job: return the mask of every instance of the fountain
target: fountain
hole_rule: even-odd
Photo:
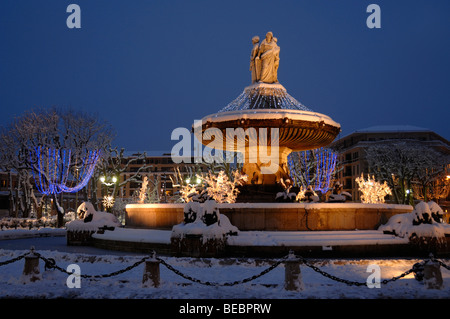
[[[241,95],[219,112],[206,116],[193,127],[194,132],[204,145],[214,149],[241,153],[243,158],[243,171],[248,177],[247,183],[241,191],[240,202],[249,202],[274,201],[275,196],[281,189],[281,180],[290,179],[287,158],[290,153],[318,148],[330,144],[340,132],[340,125],[326,115],[310,111],[288,94],[285,88],[280,83],[267,83],[259,82],[246,87]],[[274,196],[266,196],[269,191]],[[258,197],[258,193],[266,194]]]
[[[241,230],[334,230],[375,229],[395,214],[412,211],[412,207],[395,205],[366,205],[358,203],[309,204],[305,203],[275,203],[276,194],[283,190],[283,182],[290,179],[287,157],[292,152],[316,149],[330,144],[340,132],[340,125],[328,116],[311,110],[292,97],[278,81],[279,49],[276,39],[270,31],[261,43],[254,38],[250,64],[253,83],[244,89],[238,97],[216,113],[210,114],[195,122],[192,129],[197,139],[212,149],[242,153],[243,172],[248,176],[247,183],[241,187],[235,204],[219,204],[221,213],[227,215],[231,222]],[[169,229],[183,220],[183,204],[132,204],[127,206],[127,226],[134,227]]]
[[[240,188],[240,193],[235,203],[218,203],[217,208],[233,226],[242,231],[338,231],[377,230],[379,226],[386,223],[393,215],[412,212],[413,208],[407,205],[348,203],[279,203],[275,201],[276,195],[290,178],[287,157],[292,152],[316,149],[329,145],[340,132],[340,124],[336,122],[326,115],[312,111],[292,97],[278,81],[279,49],[276,39],[270,31],[261,43],[254,37],[250,65],[252,83],[234,100],[216,113],[210,114],[195,122],[192,129],[196,138],[211,149],[242,153],[243,172],[248,176],[247,183]],[[185,221],[185,203],[175,204],[129,204],[126,208],[126,228],[168,230]]]

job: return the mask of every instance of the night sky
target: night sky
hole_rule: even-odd
[[[182,1],[16,0],[0,2],[0,125],[6,125],[26,110],[36,107],[68,107],[96,114],[113,125],[117,133],[115,144],[128,150],[169,151],[176,142],[170,139],[172,130],[178,127],[190,128],[194,120],[218,111],[238,96],[251,81],[249,66],[252,36],[258,35],[263,39],[267,31],[273,32],[281,49],[278,78],[289,94],[314,111],[328,115],[342,126],[342,137],[356,130],[378,125],[412,125],[430,129],[450,140],[450,1],[316,0],[292,1]],[[368,29],[366,6],[376,2],[381,8],[381,29]],[[66,7],[73,2],[81,7],[81,29],[68,29]]]

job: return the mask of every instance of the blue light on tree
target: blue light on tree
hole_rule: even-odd
[[[96,165],[100,157],[100,150],[94,150],[86,151],[86,154],[82,156],[72,154],[71,150],[36,147],[35,150],[35,161],[33,162],[33,175],[37,189],[43,194],[49,195],[54,194],[58,194],[62,192],[69,193],[77,192],[86,186],[93,174]]]
[[[294,186],[302,187],[306,188],[310,185],[316,191],[320,191],[324,193],[328,191],[330,187],[330,183],[336,168],[337,156],[332,150],[324,148],[297,152],[292,152],[288,157],[288,164],[290,173]]]

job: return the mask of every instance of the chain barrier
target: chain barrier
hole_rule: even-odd
[[[3,266],[8,264],[13,263],[22,259],[31,253],[29,252],[27,253],[26,253],[17,257],[11,259],[6,261],[0,262],[0,266]]]
[[[360,282],[352,281],[340,278],[330,274],[309,263],[305,258],[299,257],[304,265],[312,269],[323,276],[338,282],[344,283],[350,286],[365,286],[368,284],[365,282]],[[380,283],[385,284],[392,282],[404,277],[413,272],[415,272],[416,269],[414,267],[410,269],[401,274],[390,279],[386,279],[380,282]]]
[[[121,270],[109,273],[110,274],[92,275],[80,274],[80,277],[88,279],[92,279],[105,278],[115,276],[126,272],[138,266],[151,257],[146,256],[148,257],[143,257],[142,259],[127,267]],[[67,274],[72,275],[72,273],[65,270],[65,269],[58,266],[53,258],[48,258],[44,257],[38,253],[34,253],[45,262],[45,269],[56,269]]]
[[[368,284],[365,282],[360,282],[343,279],[328,273],[308,262],[308,260],[300,256],[293,256],[291,253],[278,260],[272,265],[259,273],[250,277],[240,280],[222,283],[206,281],[203,281],[185,274],[175,268],[162,259],[156,256],[154,251],[153,255],[144,257],[133,264],[123,269],[106,274],[92,275],[80,274],[80,277],[88,279],[95,279],[111,277],[124,273],[135,268],[144,262],[151,258],[158,261],[169,270],[182,277],[190,281],[201,284],[211,286],[232,286],[249,282],[254,280],[268,273],[277,267],[288,258],[295,257],[304,265],[325,277],[338,282],[344,283],[351,286],[364,286]],[[45,257],[31,249],[31,251],[6,261],[0,262],[0,266],[2,266],[16,262],[30,255],[34,255],[45,262],[44,266],[45,270],[52,269],[56,269],[71,276],[72,273],[57,265],[54,259]],[[410,269],[397,276],[381,281],[380,283],[385,284],[395,281],[406,276],[411,273],[415,273],[416,280],[421,269],[420,265],[422,266],[430,261],[437,262],[441,266],[450,271],[450,267],[440,260],[430,255],[430,258],[421,262],[417,263]]]
[[[205,285],[212,286],[232,286],[245,283],[256,279],[266,274],[274,269],[279,265],[284,262],[285,257],[282,258],[269,267],[264,270],[258,274],[238,281],[221,283],[205,281],[200,280],[184,274],[160,258],[155,258],[159,261],[167,268],[176,274],[190,281]]]
[[[429,260],[431,260],[429,261],[440,263],[438,264],[448,270],[450,270],[450,266],[447,265],[440,260],[436,259],[431,253],[430,256]]]

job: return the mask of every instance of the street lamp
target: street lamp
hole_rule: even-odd
[[[189,184],[187,185],[194,185],[194,181],[192,181],[192,184],[191,184],[191,180],[189,177],[186,179],[186,183]],[[196,185],[201,184],[201,180],[198,176],[195,180],[195,183]]]
[[[106,186],[106,196],[104,196],[103,201],[103,205],[106,209],[107,211],[111,211],[110,210],[114,204],[114,191],[112,195],[109,195],[109,187],[113,186],[118,180],[116,176],[103,176],[105,175],[99,177],[100,182]]]
[[[101,176],[100,179],[101,183],[107,186],[111,186],[115,184],[117,181],[117,177],[115,176],[113,176],[107,179],[107,177],[103,176]]]

